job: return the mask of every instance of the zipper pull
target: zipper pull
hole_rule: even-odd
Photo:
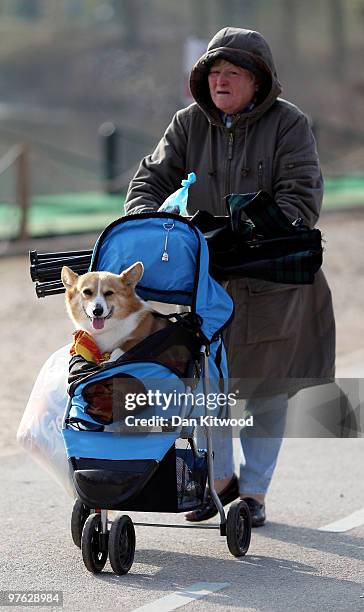
[[[262,189],[263,187],[263,161],[260,161],[258,165],[258,189]]]
[[[228,160],[231,160],[233,155],[233,149],[234,135],[232,131],[229,132],[228,149]]]
[[[168,248],[168,243],[169,233],[174,227],[174,222],[167,222],[163,224],[163,226],[166,232],[166,235],[164,245],[164,251],[162,255],[161,261],[166,262],[170,261],[169,260],[169,256],[167,248]]]

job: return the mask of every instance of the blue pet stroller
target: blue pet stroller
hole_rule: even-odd
[[[133,563],[135,548],[135,533],[132,520],[124,511],[162,512],[175,513],[198,509],[204,501],[207,480],[220,517],[220,534],[227,537],[228,548],[235,557],[245,555],[249,547],[251,534],[250,512],[245,502],[238,500],[232,504],[226,518],[224,509],[214,488],[212,444],[210,426],[205,426],[206,449],[197,449],[194,439],[194,425],[207,415],[206,401],[197,406],[193,398],[210,396],[213,392],[227,395],[227,367],[222,332],[233,316],[233,303],[221,285],[210,276],[208,247],[203,234],[187,219],[177,215],[160,212],[127,216],[115,221],[100,236],[93,251],[90,271],[106,270],[117,274],[138,260],[143,261],[145,272],[136,290],[142,299],[177,305],[185,311],[166,315],[168,325],[122,355],[118,360],[95,366],[86,363],[79,357],[74,357],[70,366],[70,399],[65,415],[62,430],[74,485],[78,495],[72,514],[71,527],[73,540],[81,549],[86,568],[93,573],[102,571],[108,557],[115,574],[128,573]],[[219,416],[227,414],[227,407],[220,404],[213,414]],[[112,523],[108,518],[108,510],[122,511]],[[165,525],[179,527],[202,527],[193,525]],[[136,399],[132,410],[128,410],[131,399]]]

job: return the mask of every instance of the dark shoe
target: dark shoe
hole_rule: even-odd
[[[185,518],[191,522],[197,522],[210,519],[216,515],[218,511],[212,498],[209,489],[206,492],[205,500],[200,508],[189,513]],[[218,495],[223,506],[227,505],[239,497],[239,488],[237,476],[234,474],[229,483]]]
[[[265,505],[260,503],[256,500],[252,498],[244,498],[243,500],[248,506],[250,511],[252,522],[252,527],[258,527],[264,525],[266,520]]]

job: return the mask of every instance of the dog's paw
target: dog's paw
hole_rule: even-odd
[[[114,361],[120,358],[124,353],[125,352],[120,349],[121,348],[117,348],[112,351],[109,361]]]

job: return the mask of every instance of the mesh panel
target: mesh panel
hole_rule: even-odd
[[[207,460],[206,453],[197,454],[189,441],[187,447],[183,449],[176,449],[176,477],[177,495],[178,511],[186,511],[190,509],[195,509],[203,502],[207,478]]]

